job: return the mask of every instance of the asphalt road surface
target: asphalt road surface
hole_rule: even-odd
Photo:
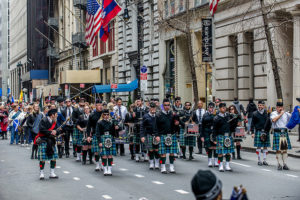
[[[45,170],[45,175],[46,179],[42,181],[39,180],[39,168],[38,161],[29,159],[31,151],[31,147],[24,147],[13,145],[9,145],[7,141],[0,140],[0,200],[47,200],[51,199],[58,200],[62,199],[67,200],[77,200],[81,199],[92,200],[109,199],[124,200],[128,199],[137,200],[180,200],[195,199],[191,190],[190,181],[198,169],[208,169],[207,164],[207,157],[204,155],[195,155],[195,160],[189,161],[179,159],[175,160],[176,174],[162,174],[157,170],[151,172],[148,168],[148,163],[137,163],[131,160],[128,154],[124,157],[114,157],[113,176],[109,177],[104,177],[102,172],[94,172],[95,165],[88,165],[83,166],[72,158],[65,158],[57,160],[57,165],[56,174],[59,175],[59,179],[52,180],[48,179],[50,168],[49,163],[46,163]],[[255,153],[242,152],[243,160],[234,160],[231,165],[233,172],[219,172],[217,168],[212,168],[212,170],[221,180],[223,184],[223,199],[229,199],[233,186],[238,186],[241,184],[247,189],[249,199],[256,200],[281,199],[300,200],[300,170],[299,159],[295,158],[288,158],[288,163],[291,170],[287,171],[277,171],[276,164],[275,155],[269,155],[268,160],[270,166],[264,167],[257,166],[257,159]]]

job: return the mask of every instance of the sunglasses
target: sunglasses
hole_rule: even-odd
[[[103,114],[104,116],[108,116],[110,114]]]
[[[170,106],[170,104],[164,104],[164,106]]]

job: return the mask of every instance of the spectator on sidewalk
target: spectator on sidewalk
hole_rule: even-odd
[[[253,115],[254,112],[257,111],[257,107],[255,103],[253,102],[253,98],[249,98],[249,102],[246,109],[246,112],[248,120],[247,127],[247,131],[250,132],[252,119]]]

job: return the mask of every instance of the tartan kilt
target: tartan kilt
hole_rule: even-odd
[[[54,146],[54,153],[53,155],[49,157],[48,155],[47,157],[46,151],[47,147],[47,143],[45,142],[41,143],[38,147],[38,159],[39,161],[43,161],[56,160],[58,158],[57,149],[56,151],[56,146]]]
[[[92,138],[92,145],[91,149],[92,153],[99,153],[100,152],[100,148],[99,145],[98,140],[95,134],[94,134]]]
[[[135,133],[133,137],[133,139],[132,139],[134,144],[140,144],[141,143],[141,139],[140,134]]]
[[[101,156],[107,156],[112,155],[116,156],[116,144],[114,138],[110,135],[102,135],[101,138],[102,147],[101,148]],[[105,141],[107,138],[111,138],[112,140],[112,147],[110,148],[106,148],[104,145]]]
[[[224,135],[218,135],[216,139],[217,141],[216,153],[219,154],[229,154],[235,152],[234,142],[232,136],[230,136],[229,137],[231,141],[231,146],[227,148],[227,147],[224,146],[224,142],[225,138],[229,136],[227,136],[225,137]]]
[[[273,135],[273,145],[272,149],[278,151],[280,150],[280,135],[283,133],[279,132],[274,132]],[[284,133],[287,140],[288,148],[289,150],[292,149],[291,144],[288,133],[286,132]]]
[[[84,132],[79,131],[79,128],[78,130],[75,126],[73,129],[73,144],[81,146],[82,145],[83,133]]]
[[[261,134],[261,131],[257,131],[255,132],[254,141],[254,146],[257,147],[269,147],[271,146],[270,141],[270,135],[271,134],[267,133],[267,138],[265,142],[262,142],[260,138]]]
[[[189,136],[185,137],[184,134],[184,129],[181,128],[180,130],[179,141],[180,146],[191,146],[195,147],[196,145],[196,137],[192,136]]]
[[[172,154],[177,154],[178,152],[178,146],[176,134],[173,134],[172,137],[172,145],[170,146],[166,146],[164,140],[165,142],[165,139],[166,135],[161,135],[160,138],[159,152],[160,155],[169,153]]]
[[[147,149],[151,151],[157,149],[159,149],[159,144],[157,145],[153,145],[153,136],[149,134],[148,134],[146,138],[144,139],[146,140],[145,143]]]
[[[216,149],[216,145],[212,142],[211,143],[210,136],[212,134],[212,130],[210,129],[205,128],[204,131],[204,147],[208,149]]]

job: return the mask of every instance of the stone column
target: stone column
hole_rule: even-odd
[[[293,106],[299,104],[296,100],[296,98],[300,98],[300,83],[299,79],[300,75],[300,34],[300,10],[296,10],[298,11],[293,11],[291,12],[293,16],[293,60]]]

